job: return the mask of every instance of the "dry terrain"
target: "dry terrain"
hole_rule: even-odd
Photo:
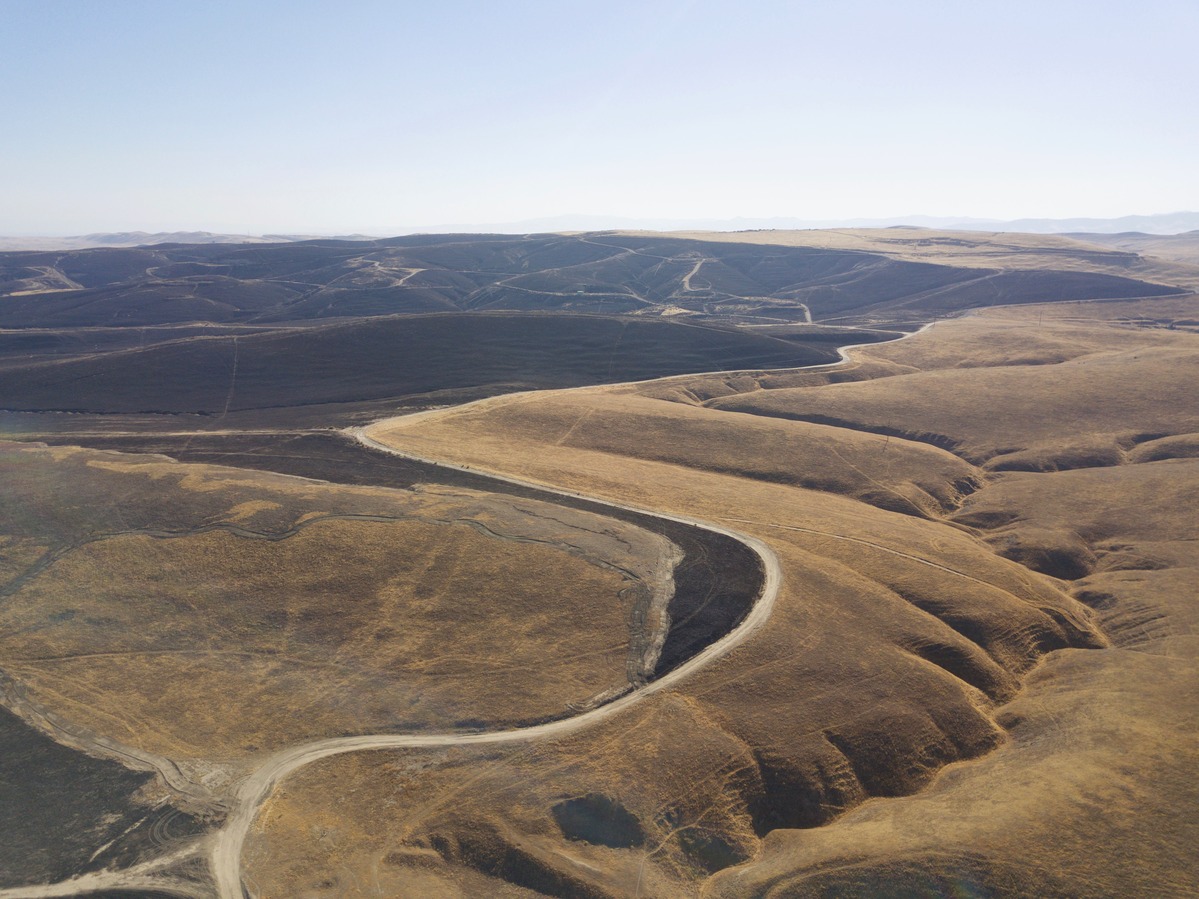
[[[387,342],[428,317],[390,318],[197,339],[226,355],[175,381],[159,374],[187,342],[117,336],[89,356],[63,328],[40,331],[43,350],[0,357],[26,410],[0,419],[16,442],[1,444],[0,657],[7,706],[64,745],[149,773],[123,779],[96,768],[93,803],[111,830],[83,829],[62,858],[0,883],[1,887],[91,871],[97,889],[140,888],[232,899],[240,878],[252,897],[431,896],[1190,896],[1199,891],[1199,614],[1195,601],[1199,538],[1199,306],[1190,265],[1058,237],[888,231],[379,242],[371,258],[328,244],[179,250],[175,257],[64,257],[44,278],[97,279],[92,294],[46,307],[52,319],[142,288],[220,264],[280,287],[284,262],[311,281],[280,307],[305,315],[300,293],[334,303],[331,291],[407,290],[424,264],[454,268],[471,303],[506,309],[521,292],[550,296],[572,277],[585,288],[626,282],[658,311],[577,322],[523,310],[582,354],[543,354],[545,382],[463,381],[452,400],[483,398],[383,421],[363,435],[415,460],[370,452],[314,425],[323,407],[355,421],[405,393],[386,377],[339,386],[311,410],[266,363],[273,347],[321,347],[340,327]],[[902,341],[855,348],[846,363],[780,371],[757,349],[801,346],[809,318],[919,321],[976,304],[996,307],[944,320]],[[664,329],[674,306],[707,325],[669,332],[683,374],[636,383],[572,386],[621,379],[601,363],[646,316]],[[742,538],[766,567],[720,581],[712,554]],[[621,363],[632,379],[664,343],[647,340]],[[162,409],[136,405],[140,381],[150,393],[187,400]],[[63,416],[74,383],[95,408]],[[500,372],[521,354],[516,339],[495,358]],[[706,542],[693,536],[696,521],[727,530]],[[117,846],[86,859],[88,838]],[[485,395],[548,383],[571,388]],[[763,320],[785,306],[790,324]],[[305,354],[281,353],[298,371]]]
[[[633,612],[663,608],[673,592],[672,571],[680,553],[668,540],[621,522],[543,503],[432,485],[411,491],[340,487],[288,477],[172,462],[156,457],[10,444],[3,446],[6,566],[0,645],[7,673],[20,682],[32,703],[82,727],[151,753],[178,759],[229,761],[330,734],[503,726],[563,715],[640,677],[657,618],[648,617],[644,634],[631,632]]]
[[[1191,839],[1195,723],[1193,605],[1195,467],[1185,458],[1197,411],[1183,396],[1194,337],[1105,322],[1100,308],[1090,323],[1038,323],[1036,312],[998,312],[945,325],[903,343],[859,352],[861,366],[890,375],[854,382],[763,389],[751,378],[731,382],[729,396],[703,400],[687,382],[504,398],[376,428],[375,436],[418,455],[446,458],[653,507],[728,522],[771,543],[784,567],[784,592],[766,631],[709,671],[580,737],[521,749],[445,755],[430,773],[427,759],[401,755],[331,759],[296,776],[267,808],[261,840],[250,849],[251,874],[266,892],[302,884],[320,894],[473,893],[483,872],[522,888],[569,895],[690,893],[717,869],[711,892],[735,896],[779,887],[787,895],[963,888],[1030,895],[1122,895],[1153,883],[1159,895],[1185,895],[1194,887]],[[814,487],[778,471],[819,472],[828,457],[851,454],[851,470],[874,458],[869,489],[854,474]],[[881,433],[868,414],[893,413],[901,396],[911,405],[906,433]],[[725,454],[725,422],[746,420],[741,398],[770,404],[738,431],[736,451]],[[1031,449],[1038,464],[1012,473],[986,463]],[[840,425],[798,420],[824,394]],[[683,436],[667,449],[636,440],[657,424]],[[1119,454],[1077,458],[1079,433]],[[955,411],[953,429],[920,417],[924,408]],[[1124,377],[1074,377],[1083,363]],[[1033,377],[1047,416],[1029,413]],[[316,843],[300,832],[312,820],[323,820]],[[970,397],[981,382],[1001,385],[985,398]],[[901,505],[868,501],[892,493],[906,494]],[[623,432],[620,410],[636,423]],[[779,417],[788,400],[796,419]]]
[[[1111,234],[1084,234],[1076,235],[1079,239],[1104,246],[1133,252],[1146,257],[1172,261],[1194,266],[1199,265],[1199,231],[1189,231],[1184,233],[1169,235],[1159,235],[1134,232]]]
[[[440,756],[382,755],[333,759],[298,774],[268,807],[249,857],[251,874],[267,895],[303,887],[315,895],[476,894],[483,873],[504,879],[509,894],[610,895],[744,895],[906,895],[957,889],[1004,895],[1190,895],[1194,890],[1196,720],[1195,517],[1199,469],[1191,458],[1199,411],[1189,394],[1195,337],[1109,322],[1102,307],[1090,309],[1091,322],[1039,322],[1037,311],[1000,311],[941,326],[909,341],[857,353],[861,366],[890,375],[849,383],[763,389],[744,380],[738,397],[699,400],[681,378],[662,400],[663,385],[505,398],[375,429],[375,436],[417,454],[458,460],[602,495],[728,522],[771,543],[784,565],[784,590],[767,630],[716,667],[581,737],[525,748]],[[879,492],[921,490],[922,505],[893,512],[860,502],[863,486],[851,474],[815,493],[798,474],[852,448],[854,465],[902,452],[903,466],[869,468]],[[664,426],[707,434],[651,451],[602,419],[621,408],[642,419],[629,433],[646,434],[657,402]],[[1031,451],[1036,464],[1005,472],[991,461]],[[721,430],[729,420],[747,421],[727,457]],[[764,459],[782,469],[790,458],[795,478],[763,477]],[[791,427],[790,457],[778,454],[774,427]],[[817,404],[838,426],[797,420]],[[764,429],[745,414],[753,400],[770,412]],[[923,436],[948,437],[956,460]],[[889,415],[908,424],[880,435]]]
[[[1170,236],[1138,234],[1036,234],[932,229],[913,227],[891,227],[883,229],[848,228],[793,231],[731,232],[675,232],[673,236],[721,242],[743,242],[767,246],[781,246],[874,253],[894,260],[1000,271],[1065,270],[1139,276],[1164,283],[1199,287],[1199,254],[1195,254],[1196,232]]]

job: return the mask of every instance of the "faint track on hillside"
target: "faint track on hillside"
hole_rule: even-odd
[[[100,893],[111,894],[115,892],[142,891],[152,894],[182,897],[186,899],[211,899],[211,890],[207,885],[168,873],[168,869],[185,864],[200,855],[204,847],[203,840],[195,839],[175,851],[121,870],[103,870],[86,874],[55,883],[0,888],[0,899],[50,899]]]

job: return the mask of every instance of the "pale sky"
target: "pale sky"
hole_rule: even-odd
[[[833,219],[917,214],[998,218],[1116,216],[1199,208],[1199,0],[1008,0],[1004,2],[693,0],[420,0],[260,0],[0,0],[0,235],[48,235],[123,230],[207,230],[239,232],[385,233],[405,227],[509,221],[568,213],[682,219],[780,216]]]

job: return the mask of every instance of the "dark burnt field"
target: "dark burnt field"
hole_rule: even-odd
[[[757,556],[739,541],[687,525],[590,501],[508,483],[481,475],[409,460],[358,444],[345,436],[332,434],[224,435],[109,437],[73,437],[46,441],[128,452],[160,453],[184,462],[198,462],[290,474],[342,484],[407,488],[419,483],[435,483],[539,500],[616,518],[665,536],[683,549],[684,559],[675,570],[676,592],[668,607],[671,626],[654,675],[661,677],[734,628],[745,616],[761,591],[764,575]]]
[[[345,425],[379,417],[382,407],[424,408],[520,390],[573,387],[715,371],[787,368],[835,361],[837,345],[888,339],[900,327],[987,305],[1177,294],[1178,288],[1143,280],[1134,253],[1096,251],[1109,272],[986,269],[901,260],[866,251],[712,241],[663,236],[599,233],[576,235],[428,235],[369,241],[328,240],[278,244],[170,244],[128,249],[0,253],[0,412],[197,417],[193,429]],[[879,328],[848,335],[833,323]]]
[[[704,371],[793,367],[836,360],[835,347],[726,327],[680,324],[657,320],[569,315],[463,314],[389,318],[244,335],[190,337],[141,348],[14,363],[10,355],[0,387],[0,410],[116,414],[193,414],[215,419],[242,412],[388,400],[410,404],[445,402],[446,395],[481,394],[637,380]]]
[[[714,320],[782,323],[909,310],[914,318],[984,305],[1092,298],[1165,295],[1177,290],[1138,279],[1133,253],[1092,251],[1091,255],[1128,276],[1072,270],[1066,258],[1062,270],[1018,271],[975,269],[894,259],[869,251],[709,241],[671,236],[596,233],[569,235],[423,235],[364,241],[321,240],[275,244],[165,244],[136,248],[0,253],[0,328],[104,326],[135,327],[187,322],[277,323],[439,312],[497,311],[699,316]]]
[[[98,759],[65,747],[44,735],[7,710],[0,707],[0,809],[0,887],[55,882],[112,865],[134,863],[144,852],[158,850],[166,843],[199,832],[201,823],[168,805],[151,806],[137,801],[135,794],[153,779],[153,775],[129,770],[117,762]]]

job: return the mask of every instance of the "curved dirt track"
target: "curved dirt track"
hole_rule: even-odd
[[[282,750],[271,756],[239,787],[224,825],[208,839],[211,870],[220,899],[246,899],[241,877],[241,860],[244,843],[264,803],[281,780],[308,764],[332,756],[356,751],[513,743],[568,735],[626,710],[650,695],[676,684],[748,639],[771,616],[782,579],[781,567],[771,548],[759,539],[706,521],[625,505],[546,485],[405,453],[368,437],[365,428],[352,428],[345,432],[363,445],[396,456],[561,496],[674,522],[720,534],[742,543],[759,559],[764,573],[759,594],[746,616],[736,627],[667,674],[613,701],[570,718],[522,728],[473,733],[363,735],[319,740]],[[66,896],[107,890],[138,888],[186,897],[206,893],[194,883],[161,876],[161,860],[121,871],[104,872],[56,884],[1,890],[0,897]],[[577,388],[573,390],[599,390],[697,377],[699,373]],[[781,370],[819,370],[841,366],[850,360],[848,350],[877,343],[840,346],[838,361]],[[465,406],[508,400],[523,394],[515,393],[478,400]],[[400,416],[406,421],[447,411],[437,409]],[[931,324],[897,339],[903,339],[930,328]],[[734,375],[741,371],[719,371],[707,373]],[[743,373],[761,373],[760,368]]]
[[[349,752],[383,749],[435,747],[510,743],[569,734],[623,711],[652,694],[673,685],[741,643],[765,623],[772,612],[783,574],[775,554],[765,543],[747,535],[696,519],[662,514],[589,497],[595,503],[667,519],[728,536],[748,546],[762,562],[764,573],[762,592],[738,627],[669,673],[616,700],[574,717],[524,728],[480,733],[369,735],[321,740],[277,752],[240,786],[233,809],[221,830],[215,836],[212,854],[212,869],[220,899],[244,899],[240,867],[243,843],[261,807],[279,781],[296,770],[320,759]],[[359,428],[351,432],[364,444],[393,454],[456,469],[463,467],[408,455],[368,438]],[[564,496],[578,495],[509,477],[489,475],[497,480],[534,487]]]
[[[598,505],[627,510],[689,525],[737,539],[753,551],[763,564],[764,578],[760,596],[737,627],[666,675],[614,701],[571,718],[519,729],[467,734],[369,735],[321,740],[280,751],[267,760],[238,790],[233,808],[223,827],[214,836],[211,865],[220,899],[245,899],[240,867],[243,844],[260,809],[280,780],[314,761],[349,752],[384,749],[500,744],[566,735],[624,711],[650,695],[675,684],[748,639],[771,615],[783,575],[775,553],[761,540],[705,521],[652,511],[592,497],[583,497]],[[364,428],[352,428],[346,432],[365,445],[390,454],[449,469],[458,470],[563,496],[578,497],[583,495],[545,485],[402,452],[367,436]],[[801,370],[817,370],[840,366],[851,360],[847,351],[870,344],[839,346],[837,362],[804,366]],[[693,374],[575,389],[580,390],[604,389],[697,376]],[[514,398],[522,394],[509,394],[475,401],[467,406]],[[438,409],[401,416],[406,421],[443,412]],[[934,325],[930,323],[898,340],[921,333]]]

